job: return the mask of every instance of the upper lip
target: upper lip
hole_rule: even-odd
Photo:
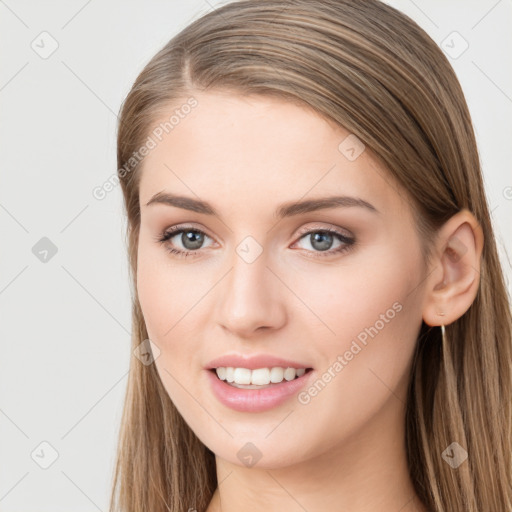
[[[244,356],[236,354],[229,355],[225,355],[214,359],[205,365],[205,369],[215,369],[219,367],[230,367],[251,369],[279,367],[288,368],[294,368],[298,369],[303,368],[311,368],[308,364],[304,364],[299,362],[288,360],[274,356],[264,354],[249,356]]]

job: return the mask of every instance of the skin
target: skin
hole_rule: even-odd
[[[476,296],[483,235],[474,217],[463,209],[439,230],[431,266],[425,266],[407,197],[367,148],[352,162],[337,147],[350,133],[306,108],[278,99],[259,96],[240,96],[218,91],[194,94],[199,103],[144,160],[140,186],[141,222],[138,251],[137,290],[149,336],[161,351],[155,363],[166,390],[189,426],[204,444],[215,453],[219,485],[207,511],[314,511],[334,510],[398,512],[426,511],[414,492],[406,465],[404,410],[412,356],[422,320],[433,326],[452,323],[468,309]],[[309,363],[318,379],[367,327],[371,326],[397,302],[402,308],[307,405],[294,398],[271,410],[258,413],[236,412],[219,403],[210,389],[204,365],[224,353],[267,354]],[[378,213],[359,207],[329,208],[278,220],[273,213],[284,202],[342,194],[358,197],[374,205]],[[324,256],[308,235],[298,234],[301,227],[316,230],[334,228],[357,240],[348,252]],[[206,232],[203,244],[192,257],[181,258],[169,253],[166,247],[186,250],[179,234],[163,245],[155,240],[167,229],[180,224]],[[218,217],[162,204],[145,205],[155,194],[163,191],[208,201],[219,213]],[[235,252],[239,243],[250,234],[263,250],[253,263],[248,263]],[[252,442],[263,456],[253,467],[246,467],[236,455],[247,442]],[[343,245],[334,235],[331,250]]]

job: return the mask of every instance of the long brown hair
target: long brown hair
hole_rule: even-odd
[[[440,512],[512,511],[511,466],[511,312],[488,209],[474,133],[465,98],[450,63],[432,39],[410,18],[378,0],[247,0],[228,3],[194,21],[166,44],[143,69],[122,105],[118,133],[118,171],[127,213],[127,240],[133,291],[133,350],[148,337],[136,290],[137,248],[140,218],[138,186],[143,160],[134,159],[162,114],[194,97],[194,91],[221,89],[238,94],[270,95],[311,108],[355,134],[384,163],[390,175],[408,192],[427,262],[430,256],[429,247],[439,226],[464,207],[473,213],[483,229],[484,239],[478,295],[466,313],[446,328],[446,343],[439,330],[423,323],[416,345],[406,408],[406,440],[409,470],[417,494],[430,510]],[[199,441],[175,408],[161,382],[154,364],[144,366],[133,356],[124,408],[111,499],[111,512],[205,511],[217,484],[214,454]],[[455,441],[468,452],[468,460],[455,469],[445,462],[442,453]]]

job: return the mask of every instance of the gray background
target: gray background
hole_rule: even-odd
[[[3,48],[0,75],[1,128],[0,251],[0,337],[2,345],[0,377],[0,511],[91,511],[107,509],[115,446],[130,357],[130,292],[124,241],[124,223],[120,190],[118,186],[101,201],[92,196],[93,187],[101,186],[115,171],[115,142],[116,112],[138,73],[158,49],[194,19],[221,3],[202,0],[186,2],[153,0],[148,2],[83,0],[45,2],[0,0],[0,36]],[[388,2],[413,17],[448,53],[462,84],[474,120],[501,258],[510,284],[510,269],[512,201],[511,153],[512,149],[512,88],[510,52],[512,0],[414,2],[403,0]],[[59,48],[47,55],[57,43]]]

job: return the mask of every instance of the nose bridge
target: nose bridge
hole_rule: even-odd
[[[225,280],[223,286],[218,322],[222,324],[229,330],[241,336],[247,336],[260,327],[277,328],[285,321],[285,311],[282,291],[279,290],[279,281],[267,267],[270,262],[269,253],[252,237],[248,236],[236,247],[230,262],[231,270]]]

